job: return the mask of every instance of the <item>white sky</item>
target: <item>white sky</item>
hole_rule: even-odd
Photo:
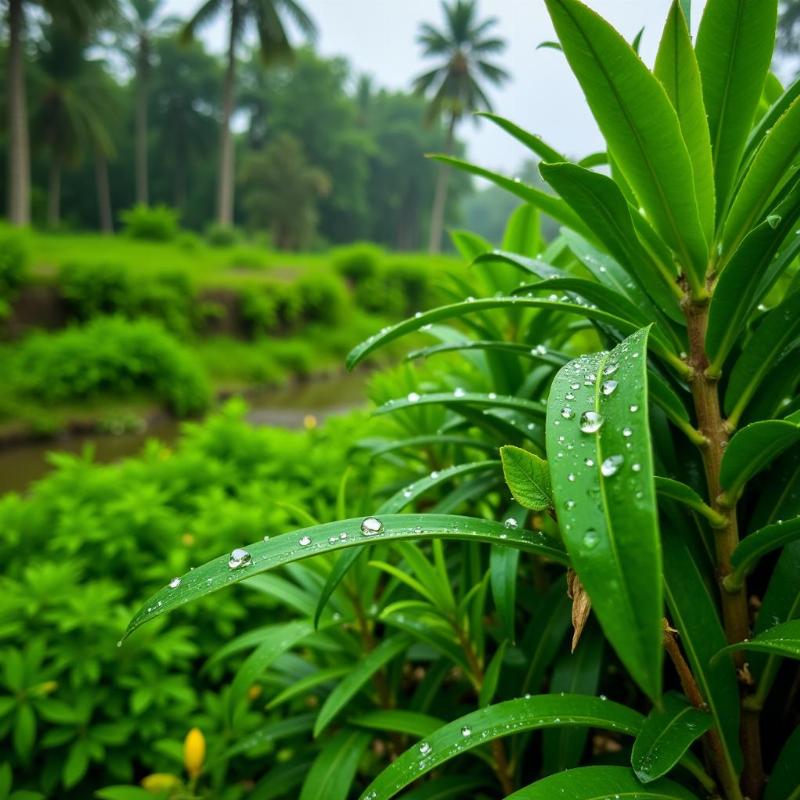
[[[490,91],[495,111],[543,137],[559,149],[577,157],[598,149],[602,141],[562,54],[552,49],[535,50],[539,42],[555,38],[543,0],[479,0],[479,15],[498,17],[497,33],[508,41],[508,48],[497,60],[513,76],[502,88]],[[438,26],[442,16],[437,0],[301,0],[316,22],[319,30],[318,49],[324,55],[345,55],[356,71],[373,74],[377,85],[395,89],[408,89],[413,77],[425,68],[415,38],[420,21],[429,21]],[[645,28],[641,51],[646,61],[652,62],[671,0],[588,0],[589,5],[609,20],[630,41],[641,27]],[[485,166],[511,173],[518,167],[528,151],[488,121],[476,126],[466,121],[458,134],[468,142],[470,159]],[[225,26],[221,18],[203,32],[211,50],[219,52],[224,48]],[[167,0],[168,12],[187,17],[202,0]],[[693,2],[693,29],[705,0]]]

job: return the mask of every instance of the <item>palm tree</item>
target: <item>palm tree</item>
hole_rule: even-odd
[[[191,40],[196,29],[224,10],[228,18],[229,28],[226,71],[223,84],[222,110],[217,202],[217,221],[223,225],[232,225],[233,219],[234,164],[234,145],[230,122],[233,113],[236,63],[236,50],[249,25],[254,24],[258,33],[260,54],[265,65],[290,60],[294,49],[289,41],[284,19],[288,18],[308,37],[314,37],[316,30],[313,21],[296,0],[206,0],[184,28],[184,37]]]
[[[27,98],[25,81],[24,40],[27,10],[31,6],[41,6],[55,19],[59,19],[71,25],[75,33],[85,31],[98,12],[111,4],[109,0],[7,0],[7,16],[9,33],[7,79],[9,148],[8,185],[8,216],[13,225],[26,226],[30,220],[30,145],[28,127]]]
[[[177,26],[178,20],[175,16],[163,17],[161,13],[165,0],[127,0],[120,16],[117,41],[119,48],[125,53],[135,70],[136,92],[135,119],[135,171],[136,203],[147,205],[149,201],[148,134],[148,113],[150,68],[152,63],[152,40],[157,36],[166,34]]]
[[[423,49],[423,57],[436,58],[439,62],[435,68],[418,76],[414,82],[415,92],[430,97],[427,121],[445,118],[447,127],[446,152],[452,152],[456,128],[465,114],[480,109],[491,110],[491,104],[481,84],[483,80],[498,86],[509,77],[507,72],[486,59],[505,50],[506,43],[503,39],[489,35],[489,31],[498,23],[494,16],[479,21],[476,0],[455,0],[441,3],[446,24],[440,31],[427,22],[421,25],[417,40]],[[437,180],[432,211],[429,250],[437,253],[441,247],[449,172],[441,166]]]

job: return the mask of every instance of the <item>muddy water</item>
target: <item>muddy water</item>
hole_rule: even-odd
[[[87,446],[93,448],[95,462],[110,463],[137,453],[147,439],[156,438],[166,442],[173,442],[179,434],[180,423],[173,420],[162,420],[149,425],[145,431],[118,434],[96,433],[66,436],[55,440],[26,443],[0,450],[0,494],[10,491],[23,491],[53,468],[48,455],[55,452],[82,453]],[[268,393],[248,400],[250,411],[247,418],[255,425],[297,429],[303,427],[306,416],[311,415],[320,421],[329,416],[347,411],[365,404],[365,374],[357,373],[321,378]]]

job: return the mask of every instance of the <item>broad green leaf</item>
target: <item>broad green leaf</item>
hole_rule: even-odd
[[[508,250],[525,255],[535,256],[541,249],[541,237],[539,221],[539,212],[533,205],[523,204],[513,211],[506,225],[502,245],[504,250]]]
[[[748,232],[759,223],[768,212],[770,201],[797,172],[797,159],[800,154],[800,98],[796,98],[766,135],[733,199],[723,232],[723,252],[731,252]]]
[[[348,720],[349,724],[373,730],[401,733],[421,738],[431,734],[447,722],[431,715],[413,711],[398,709],[382,709],[363,714]]]
[[[648,329],[642,329],[609,352],[581,357],[561,369],[551,385],[547,417],[547,453],[561,533],[572,562],[590,598],[604,632],[636,682],[655,700],[660,696],[662,653],[662,593],[661,564],[648,416],[647,368],[646,364]]]
[[[667,774],[680,760],[695,740],[704,734],[713,725],[713,719],[709,713],[694,707],[681,695],[669,691],[663,696],[661,708],[654,708],[646,718],[633,746],[631,758],[631,764],[639,780],[645,783],[649,783]]]
[[[800,291],[794,291],[779,305],[766,314],[751,337],[746,341],[743,351],[734,365],[726,392],[724,404],[732,424],[736,424],[750,399],[783,351],[800,333]]]
[[[549,689],[552,694],[561,693],[596,696],[601,673],[603,650],[603,637],[597,625],[590,623],[583,632],[575,652],[564,651],[554,665]],[[588,738],[588,730],[561,727],[543,731],[542,739],[542,753],[545,775],[573,768],[579,764]]]
[[[486,118],[508,133],[532,151],[543,162],[564,162],[569,160],[568,158],[543,141],[541,137],[525,130],[509,120],[499,115],[489,112],[476,112],[476,117]]]
[[[361,657],[353,666],[349,673],[327,697],[320,710],[314,725],[313,736],[317,737],[333,720],[372,677],[378,671],[395,658],[408,649],[412,641],[410,637],[401,634],[383,639],[375,648]]]
[[[700,220],[691,163],[676,114],[663,87],[626,42],[606,21],[577,0],[546,0],[546,4],[567,58],[586,96],[588,104],[616,162],[661,236],[677,254],[696,295],[704,295],[703,281],[708,257],[708,246]]]
[[[724,453],[720,469],[720,484],[729,502],[735,502],[747,481],[788,448],[800,441],[800,425],[788,420],[769,420],[752,423],[740,430],[730,440]]]
[[[344,728],[327,740],[308,773],[299,796],[299,800],[347,800],[360,761],[372,738],[368,733],[355,729]]]
[[[667,780],[663,780],[644,786],[637,779],[632,770],[624,767],[590,766],[567,771],[547,777],[508,796],[506,800],[552,800],[557,797],[569,798],[569,800],[608,800],[615,797],[637,800],[699,800],[698,796],[678,784]]]
[[[722,527],[728,522],[725,518],[706,504],[695,490],[683,483],[672,479],[661,477],[655,477],[655,486],[657,494],[677,501],[681,503],[704,516],[713,527]]]
[[[722,220],[720,212],[726,207],[731,188],[734,183],[746,141],[751,129],[774,49],[777,12],[777,0],[708,0],[699,27],[695,48],[701,76],[705,108],[708,115],[715,175],[718,221]]]
[[[722,272],[716,286],[710,303],[708,324],[705,341],[707,354],[711,363],[709,368],[710,374],[720,375],[726,358],[741,336],[744,324],[758,302],[764,290],[760,288],[765,279],[773,282],[779,276],[774,274],[775,258],[782,243],[795,230],[800,209],[800,182],[775,209],[770,221],[764,221],[747,235]],[[796,255],[796,246],[794,240],[787,248]]]
[[[709,129],[704,105],[700,75],[686,17],[678,0],[673,1],[661,39],[653,71],[665,90],[677,114],[683,138],[686,144],[691,162],[698,207],[706,240],[711,241],[714,235],[715,197],[714,177]]]
[[[747,650],[780,655],[800,660],[800,618],[775,625],[763,631],[753,638],[744,641],[731,644],[719,651],[713,658],[717,659],[724,654],[737,650]]]
[[[346,363],[348,369],[352,369],[368,355],[383,346],[405,335],[446,319],[452,319],[493,309],[524,308],[537,308],[563,312],[600,321],[615,328],[624,334],[630,334],[638,330],[637,326],[625,320],[603,311],[589,306],[546,299],[511,296],[506,297],[482,298],[438,307],[398,323],[371,337],[355,347],[347,356]]]
[[[505,480],[515,500],[525,508],[535,511],[541,511],[552,506],[552,493],[549,468],[545,460],[534,454],[514,446],[507,445],[500,448],[500,452]]]
[[[383,527],[380,532],[364,534],[361,528],[363,517],[334,522],[283,534],[245,546],[251,560],[240,568],[230,568],[228,554],[198,567],[182,577],[180,585],[176,588],[167,587],[156,593],[132,619],[126,632],[126,636],[146,622],[196,599],[265,571],[312,556],[380,542],[419,541],[430,539],[464,540],[517,547],[563,563],[567,562],[566,554],[553,542],[541,535],[522,529],[509,529],[497,522],[450,515],[400,514],[380,517]]]
[[[609,177],[572,164],[542,164],[539,169],[543,177],[585,221],[595,236],[641,288],[647,294],[675,321],[684,321],[678,304],[681,293],[677,285],[677,274],[673,265],[651,257],[638,238],[628,203],[617,184]]]
[[[736,775],[741,768],[742,758],[739,742],[739,691],[735,671],[731,664],[720,661],[712,664],[711,659],[715,652],[727,643],[717,610],[718,597],[716,587],[707,581],[702,569],[702,558],[697,549],[690,550],[690,526],[683,515],[669,513],[667,508],[665,523],[662,528],[665,592],[673,626],[679,631],[680,641],[704,699],[719,731],[723,754],[731,775]]]
[[[468,714],[444,726],[404,753],[387,767],[367,788],[361,796],[361,800],[387,800],[417,779],[454,757],[486,744],[491,740],[517,733],[562,725],[594,727],[635,735],[640,728],[642,717],[635,711],[619,704],[594,697],[566,695],[539,695],[502,702]]]
[[[800,516],[792,519],[778,521],[746,536],[738,545],[731,556],[731,563],[734,569],[732,573],[725,578],[725,585],[731,587],[737,587],[741,585],[744,578],[756,565],[764,555],[791,542],[800,537]]]
[[[771,773],[763,800],[800,800],[800,726],[794,731],[785,744]]]
[[[534,187],[517,180],[503,176],[491,171],[454,157],[445,155],[435,155],[430,157],[443,163],[448,164],[468,173],[488,180],[503,189],[518,197],[527,203],[537,208],[559,222],[587,235],[591,236],[580,219],[563,200]]]

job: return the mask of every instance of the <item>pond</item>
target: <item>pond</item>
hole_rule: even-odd
[[[95,432],[39,441],[26,442],[0,449],[0,494],[10,491],[23,491],[53,468],[47,455],[53,452],[81,453],[88,445],[94,448],[94,460],[100,463],[113,462],[137,453],[147,439],[156,438],[166,442],[173,442],[179,435],[181,422],[173,419],[159,418],[140,431],[116,434]],[[320,422],[327,417],[354,409],[365,403],[366,372],[320,377],[248,398],[249,411],[248,420],[254,425],[302,429],[306,417],[312,415]]]

